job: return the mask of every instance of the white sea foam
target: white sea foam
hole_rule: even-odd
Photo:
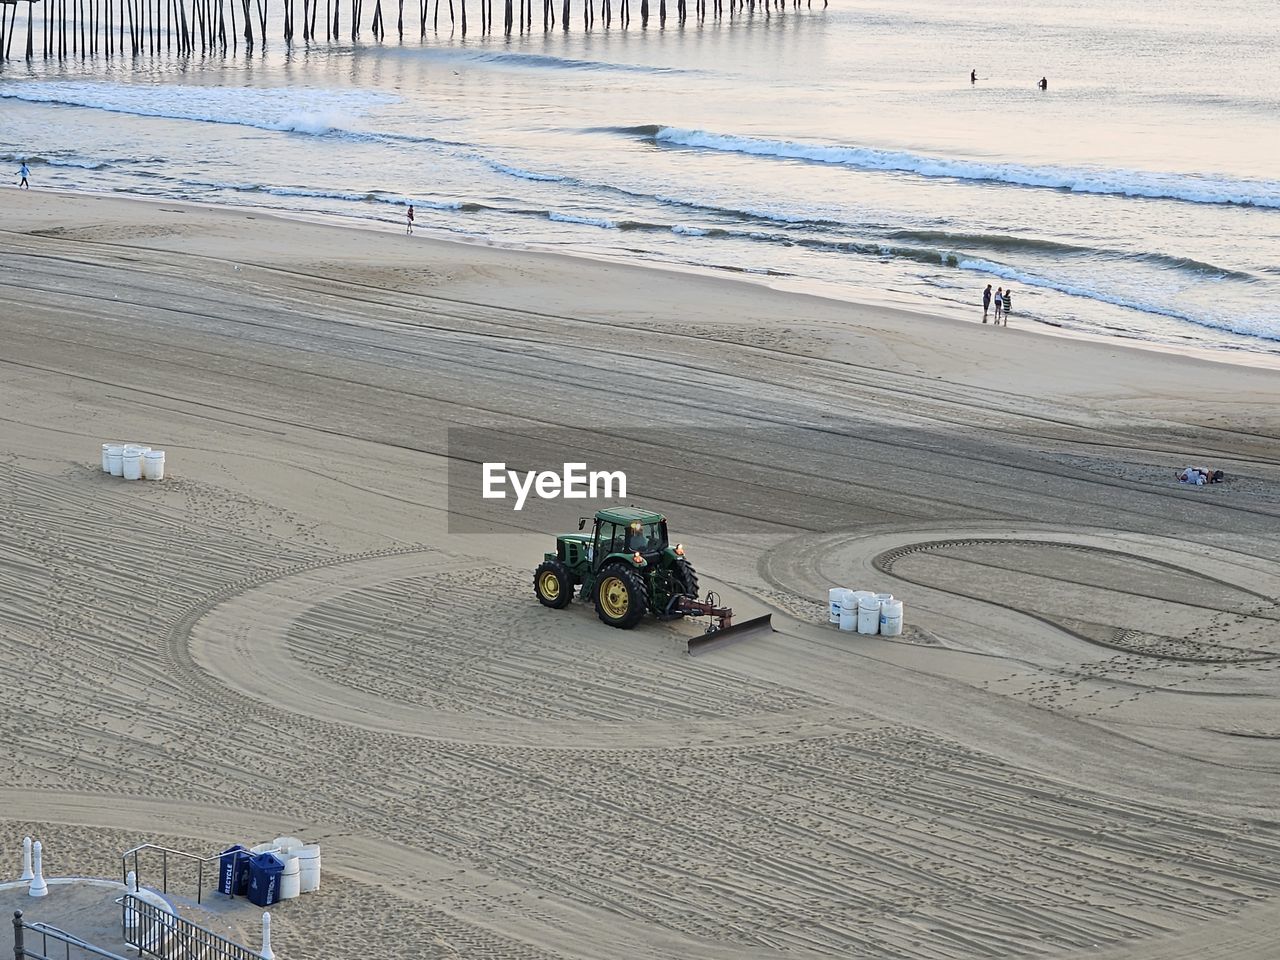
[[[608,220],[561,213],[551,210],[548,214],[548,218],[553,221],[572,223],[594,226],[604,229],[612,229],[616,228],[617,224]]]
[[[1094,169],[1047,165],[1039,166],[931,156],[909,152],[724,135],[696,130],[662,127],[654,135],[655,141],[703,149],[848,166],[859,169],[907,173],[927,177],[994,182],[1066,190],[1074,192],[1176,200],[1199,203],[1246,205],[1280,209],[1280,181],[1239,179],[1223,176],[1182,174],[1116,169]]]
[[[143,84],[71,81],[24,81],[0,82],[0,98],[85,108],[139,116],[247,126],[266,130],[317,135],[336,133],[367,135],[358,130],[358,118],[373,108],[395,102],[400,98],[385,93],[369,91],[196,86],[181,84]]]
[[[36,153],[30,154],[9,152],[0,155],[0,163],[4,164],[25,162],[33,165],[42,164],[54,167],[64,167],[91,170],[99,170],[109,168],[113,161],[92,159],[81,157],[62,155],[44,155]],[[126,163],[132,162],[126,159],[115,162]]]
[[[558,175],[540,173],[512,166],[495,161],[490,161],[489,164],[491,168],[500,173],[521,179],[538,182],[567,182],[571,179]]]

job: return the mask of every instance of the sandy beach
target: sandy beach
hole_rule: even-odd
[[[330,960],[358,941],[369,955],[586,960],[1059,957],[1149,960],[1270,958],[1280,910],[1280,372],[1043,334],[894,310],[830,301],[729,279],[280,219],[264,213],[6,189],[0,244],[0,649],[8,669],[0,716],[10,773],[0,791],[0,840],[15,877],[21,836],[42,836],[53,873],[116,876],[121,851],[147,840],[201,853],[286,832],[324,844],[325,888],[275,911],[275,950],[282,960]],[[708,586],[747,616],[771,611],[777,633],[693,658],[684,652],[691,625],[647,622],[627,634],[601,625],[588,602],[553,612],[534,601],[530,575],[557,533],[524,516],[465,534],[449,521],[449,429],[504,431],[524,445],[566,426],[598,452],[643,430],[673,479],[631,496],[666,513]],[[907,629],[895,640],[838,633],[825,622],[828,587],[888,590],[905,601]],[[129,484],[100,472],[100,443],[134,439],[167,451],[166,481]],[[1173,479],[1189,463],[1223,469],[1227,483],[1191,488]]]

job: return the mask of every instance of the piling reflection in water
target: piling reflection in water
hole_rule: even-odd
[[[136,55],[249,52],[265,42],[278,26],[283,41],[291,45],[299,35],[304,42],[340,41],[360,42],[365,22],[374,40],[381,41],[388,35],[382,0],[373,0],[367,17],[362,0],[324,0],[322,30],[316,26],[321,12],[321,0],[282,0],[279,14],[269,16],[269,0],[196,0],[26,0],[24,59]],[[812,7],[814,0],[692,0],[692,17],[696,22],[757,10],[766,14]],[[631,24],[631,0],[580,0],[581,28],[590,31],[599,17],[602,27],[611,27],[615,21],[624,29]],[[501,0],[501,33],[531,33],[534,29],[534,0]],[[14,36],[23,30],[17,23],[20,0],[0,0],[0,60],[13,59]],[[572,0],[561,0],[558,20],[555,0],[542,0],[542,30],[569,30],[576,17]],[[440,0],[417,0],[416,23],[419,40],[440,29]],[[448,29],[469,33],[467,0],[447,0]],[[494,0],[478,0],[481,34],[494,33]],[[671,19],[682,26],[691,16],[689,0],[672,0]],[[404,0],[396,0],[395,36],[403,41],[406,29]],[[645,28],[655,13],[651,0],[639,0],[639,22]],[[656,16],[659,26],[665,25],[669,16],[668,0],[657,0]],[[415,18],[411,10],[409,26],[411,33]]]

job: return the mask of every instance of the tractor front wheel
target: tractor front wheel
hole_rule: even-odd
[[[625,566],[613,565],[600,572],[595,591],[595,605],[598,616],[605,624],[622,629],[629,629],[635,626],[645,614],[648,606],[648,591],[644,582],[636,572]]]
[[[534,576],[534,590],[539,601],[545,606],[555,609],[562,609],[568,605],[573,596],[573,580],[567,567],[558,560],[546,560],[536,568]]]

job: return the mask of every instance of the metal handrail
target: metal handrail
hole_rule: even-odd
[[[122,856],[122,881],[128,886],[128,857],[133,856],[133,871],[140,887],[142,883],[139,871],[138,853],[148,850],[154,850],[162,852],[162,882],[161,889],[163,893],[168,893],[168,858],[169,854],[195,861],[197,865],[197,904],[202,903],[204,864],[220,859],[221,853],[205,857],[151,843],[145,843],[125,852]]]
[[[14,960],[51,960],[48,955],[48,940],[51,938],[64,944],[66,957],[70,958],[70,947],[73,946],[103,960],[127,960],[119,955],[102,949],[49,924],[41,922],[29,923],[25,921],[21,910],[16,910],[13,917],[14,937]],[[41,954],[36,954],[25,948],[24,930],[42,935]]]
[[[133,894],[126,894],[122,899],[122,927],[126,943],[138,951],[140,956],[147,956],[161,960],[173,960],[195,956],[218,960],[262,960],[258,951],[230,940],[208,929],[160,908]]]

